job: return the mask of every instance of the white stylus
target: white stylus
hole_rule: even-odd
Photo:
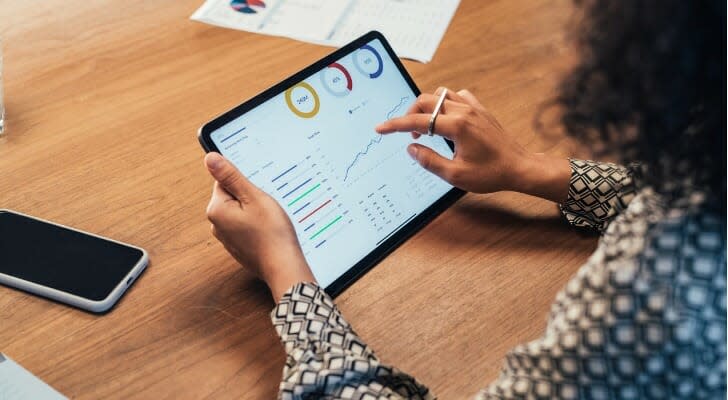
[[[447,93],[447,89],[443,89],[443,91],[440,96],[437,102],[434,110],[430,118],[429,122],[427,136],[433,136],[436,119],[440,111],[446,97]]]

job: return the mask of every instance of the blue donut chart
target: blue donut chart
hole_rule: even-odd
[[[376,79],[382,74],[383,70],[383,61],[380,55],[376,49],[366,43],[365,45],[361,46],[358,51],[353,54],[353,58],[354,64],[359,72],[368,77],[372,79]],[[378,63],[378,67],[376,71],[372,73],[367,72],[360,63],[358,55],[363,51],[367,51],[371,52],[375,56]]]

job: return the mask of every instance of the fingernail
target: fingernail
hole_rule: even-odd
[[[383,129],[383,124],[378,124],[380,125],[375,126],[375,131],[380,134]]]
[[[211,154],[208,158],[208,166],[211,170],[215,170],[219,168],[222,164],[222,158],[219,154],[215,153],[211,153]]]
[[[418,150],[416,146],[411,145],[407,147],[407,151],[411,158],[415,159],[416,161],[417,157],[416,159],[417,152]]]

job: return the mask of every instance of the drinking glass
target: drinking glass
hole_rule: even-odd
[[[2,137],[4,133],[4,120],[5,112],[3,96],[3,68],[2,45],[2,41],[0,41],[0,137]]]

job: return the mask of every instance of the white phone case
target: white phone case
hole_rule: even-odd
[[[148,254],[144,249],[108,238],[28,215],[15,211],[4,209],[0,209],[0,213],[8,212],[45,223],[81,233],[90,236],[136,249],[142,252],[142,256],[130,271],[116,286],[105,299],[97,301],[85,298],[12,276],[6,274],[0,273],[0,283],[15,288],[89,311],[99,313],[109,310],[117,301],[127,289],[146,267],[148,263]]]

